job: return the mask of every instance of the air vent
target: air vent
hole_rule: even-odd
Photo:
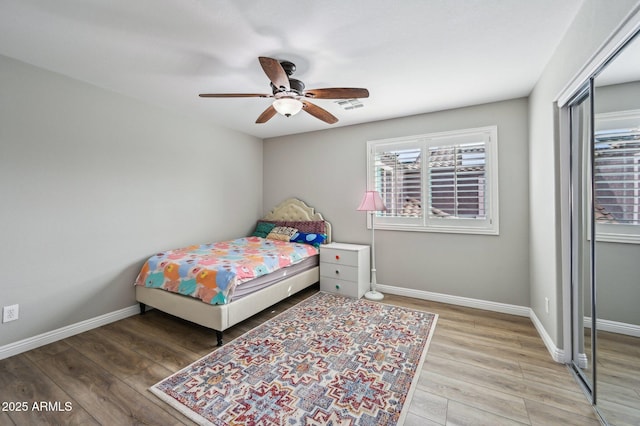
[[[345,110],[350,110],[363,107],[365,105],[358,99],[342,99],[340,100],[336,100],[335,103],[342,107]]]

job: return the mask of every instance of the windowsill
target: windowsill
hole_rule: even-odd
[[[596,241],[599,242],[621,243],[628,244],[640,244],[640,226],[638,225],[612,224],[606,223],[596,223]]]
[[[596,242],[622,243],[629,244],[640,244],[640,235],[634,234],[625,234],[603,233],[597,234]]]
[[[476,235],[486,235],[499,236],[499,230],[497,229],[475,228],[469,227],[459,227],[435,226],[427,227],[420,225],[401,225],[385,224],[376,222],[375,227],[376,230],[386,230],[401,231],[418,232],[441,233],[463,234]],[[371,229],[370,224],[367,229]]]

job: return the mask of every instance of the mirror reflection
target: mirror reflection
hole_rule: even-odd
[[[591,212],[595,227],[594,258],[596,290],[596,375],[595,379],[597,390],[596,405],[610,425],[640,425],[640,37],[636,36],[594,79],[594,128],[595,134],[593,150],[593,208]]]

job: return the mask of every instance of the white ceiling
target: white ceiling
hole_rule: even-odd
[[[0,0],[0,54],[191,116],[199,117],[261,138],[312,131],[518,97],[528,95],[584,0],[327,0],[323,1],[303,0]],[[270,93],[269,82],[258,62],[258,55],[290,60],[298,66],[294,77],[303,81],[308,89],[327,87],[365,87],[371,92],[362,109],[343,110],[331,100],[313,101],[339,118],[338,124],[328,125],[303,112],[290,118],[277,115],[263,125],[254,122],[271,101],[263,98],[199,99],[198,93]]]

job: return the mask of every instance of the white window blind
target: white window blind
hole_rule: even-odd
[[[602,223],[629,225],[640,225],[640,129],[620,129],[606,131],[597,133],[594,154],[594,168],[595,216],[597,222]]]
[[[422,149],[417,145],[407,148],[381,145],[374,153],[375,157],[375,189],[379,191],[387,209],[379,215],[386,217],[422,217],[422,174],[421,161]]]
[[[640,109],[597,114],[595,118],[595,135],[593,155],[593,174],[594,192],[593,213],[595,220],[597,241],[640,244]]]
[[[376,213],[376,228],[389,229],[446,232],[498,234],[497,179],[497,127],[492,127],[463,130],[368,142],[368,175],[369,189],[379,191],[388,210]]]
[[[441,216],[446,217],[450,216],[460,218],[475,218],[486,219],[486,157],[485,142],[479,142],[448,146],[438,146],[429,148],[429,204],[431,208],[429,213],[431,217]]]

